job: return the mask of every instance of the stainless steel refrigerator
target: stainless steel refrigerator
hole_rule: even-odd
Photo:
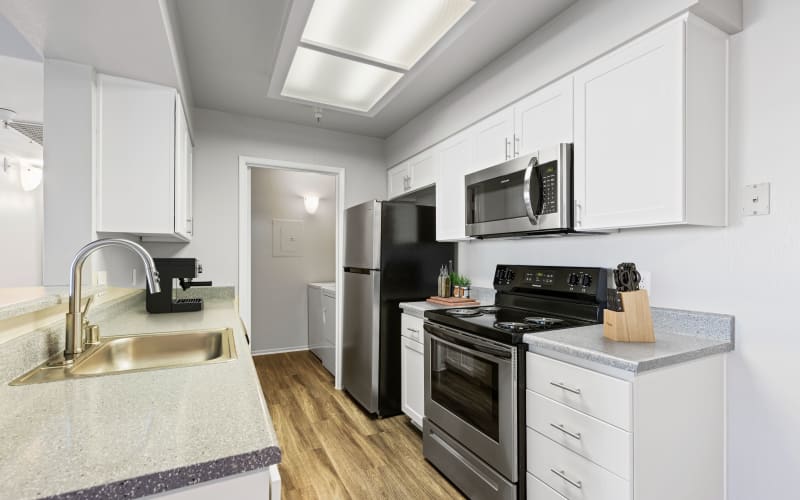
[[[422,300],[436,294],[439,269],[455,258],[455,244],[435,242],[435,208],[415,205],[411,203],[371,201],[350,208],[346,211],[343,298],[343,388],[369,412],[382,417],[400,413],[401,367],[400,302]]]

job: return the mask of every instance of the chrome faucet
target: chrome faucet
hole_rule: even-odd
[[[66,315],[66,346],[64,352],[64,364],[71,364],[78,355],[83,352],[86,344],[98,343],[99,337],[99,330],[97,326],[89,324],[86,314],[93,298],[90,298],[84,310],[80,312],[82,276],[82,267],[87,258],[98,249],[110,246],[121,246],[134,252],[141,258],[144,264],[146,279],[149,286],[150,293],[159,293],[160,289],[158,272],[151,256],[142,246],[129,240],[115,238],[113,239],[100,239],[89,243],[79,250],[71,263],[70,274],[69,309]]]

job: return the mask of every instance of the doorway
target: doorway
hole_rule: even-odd
[[[314,250],[309,248],[322,231],[318,226],[319,221],[310,214],[316,201],[318,210],[324,206],[334,224],[334,266],[332,275],[337,297],[341,297],[343,242],[343,226],[345,173],[343,168],[242,156],[239,160],[239,253],[238,305],[240,316],[251,338],[251,348],[255,354],[309,349],[307,345],[292,339],[286,332],[287,324],[297,320],[298,308],[305,314],[304,302],[296,291],[279,297],[279,302],[288,300],[296,305],[291,314],[275,315],[269,331],[276,333],[273,339],[254,338],[264,332],[255,329],[271,320],[254,298],[263,302],[268,297],[275,297],[276,289],[261,282],[265,271],[279,269],[274,279],[288,283],[293,268],[303,268],[302,260],[320,257]],[[285,203],[293,204],[282,217],[263,199],[254,200],[254,190],[271,181],[281,182],[285,191],[281,195]],[[341,389],[341,349],[342,341],[341,300],[335,300],[334,370],[335,388]],[[333,200],[330,193],[320,196],[322,186],[333,184]],[[253,276],[259,276],[255,284]]]

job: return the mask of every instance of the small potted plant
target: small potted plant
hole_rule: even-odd
[[[454,277],[452,278],[453,288],[453,296],[457,298],[462,297],[462,277],[459,275],[454,273]]]
[[[462,295],[460,295],[464,298],[470,298],[471,294],[471,281],[468,277],[462,276],[461,283],[461,289]]]

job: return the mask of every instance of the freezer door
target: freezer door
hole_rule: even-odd
[[[344,273],[343,334],[343,388],[368,411],[372,413],[378,412],[379,356],[380,333],[379,324],[379,306],[380,272],[361,269],[346,268]]]
[[[345,215],[345,248],[344,263],[345,267],[352,267],[366,269],[378,269],[380,265],[381,203],[376,201],[370,201],[347,209]]]

